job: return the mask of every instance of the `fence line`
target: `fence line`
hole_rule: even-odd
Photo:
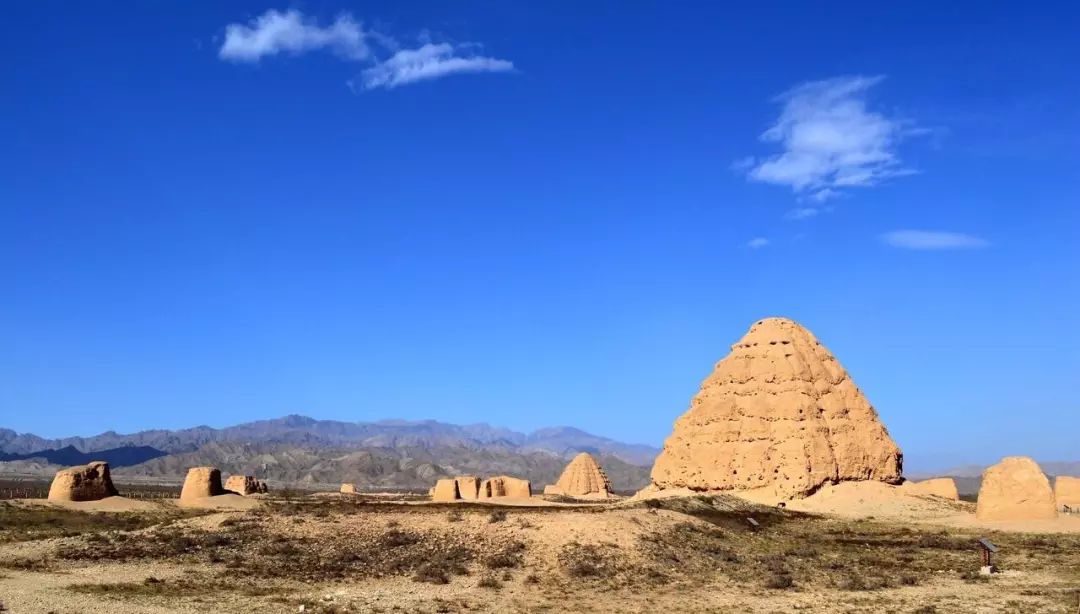
[[[29,499],[42,499],[47,498],[48,493],[48,489],[40,488],[0,488],[0,500]],[[154,500],[175,499],[179,498],[179,491],[126,491],[121,490],[120,495],[129,498],[143,500]]]

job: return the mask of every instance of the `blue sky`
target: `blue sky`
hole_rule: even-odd
[[[801,321],[834,351],[875,405],[915,470],[1022,453],[1045,459],[1077,459],[1080,225],[1077,7],[915,2],[888,8],[832,3],[828,13],[786,2],[738,8],[717,3],[343,3],[34,3],[11,4],[0,28],[4,83],[0,104],[0,284],[0,425],[49,436],[237,422],[292,413],[347,420],[395,418],[494,423],[520,429],[567,424],[623,440],[660,444],[710,368],[757,318],[779,314]]]

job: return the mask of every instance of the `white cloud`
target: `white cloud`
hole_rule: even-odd
[[[898,230],[883,234],[880,239],[890,246],[907,249],[922,250],[973,249],[986,247],[990,245],[987,240],[970,235],[960,233],[936,231],[906,230]]]
[[[250,24],[231,24],[226,27],[224,41],[219,51],[219,58],[241,62],[256,62],[266,56],[272,56],[284,52],[296,55],[315,50],[327,49],[344,58],[352,60],[365,60],[371,55],[366,42],[366,35],[359,24],[348,14],[341,15],[331,25],[320,27],[315,20],[305,17],[301,12],[294,10],[282,12],[271,9],[262,15],[251,20]]]
[[[783,103],[783,108],[774,125],[759,137],[763,142],[780,144],[781,153],[748,162],[741,161],[750,180],[790,186],[799,195],[819,203],[837,195],[842,188],[873,186],[886,179],[914,173],[912,169],[903,166],[896,151],[898,144],[906,137],[920,132],[906,122],[867,109],[866,92],[884,78],[856,76],[803,83],[778,97],[777,101]]]
[[[491,72],[506,72],[514,70],[513,63],[506,60],[474,55],[458,55],[462,49],[446,43],[435,44],[429,43],[417,49],[404,49],[397,52],[390,58],[362,72],[361,77],[363,89],[385,88],[392,89],[398,86],[460,73]]]
[[[796,208],[789,211],[785,214],[785,219],[797,221],[800,220],[805,220],[816,216],[820,213],[819,209],[813,208]]]
[[[754,249],[758,249],[763,248],[769,245],[770,241],[768,239],[761,237],[751,239],[747,244],[747,247]]]
[[[367,31],[347,13],[340,15],[331,25],[320,26],[317,21],[296,10],[281,12],[272,9],[246,24],[237,23],[226,26],[224,41],[218,52],[221,59],[238,62],[256,62],[265,57],[286,53],[297,55],[318,50],[327,50],[344,59],[369,65],[360,74],[359,85],[364,89],[386,88],[392,89],[402,85],[463,73],[492,72],[509,72],[515,69],[511,61],[478,55],[474,51],[476,44],[432,43],[426,30],[421,35],[418,49],[405,48],[392,37],[372,30]],[[379,61],[371,47],[389,55],[388,59]],[[348,86],[356,91],[356,84],[349,80]]]

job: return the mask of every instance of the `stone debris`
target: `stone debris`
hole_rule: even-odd
[[[1057,512],[1054,495],[1047,478],[1037,463],[1029,457],[1005,457],[1001,462],[984,470],[976,508],[976,518],[985,521],[1035,520],[1056,518]]]
[[[112,482],[108,463],[100,461],[95,461],[86,465],[72,467],[58,471],[53,479],[48,495],[48,500],[61,502],[70,501],[93,501],[119,495]]]
[[[660,489],[686,488],[697,491],[716,490],[749,490],[770,487],[774,493],[787,498],[805,496],[832,482],[872,480],[895,484],[901,481],[902,454],[874,409],[837,360],[807,329],[787,318],[769,318],[756,322],[703,383],[688,410],[677,421],[652,469],[652,483]]]
[[[180,502],[189,501],[225,494],[225,490],[222,486],[220,472],[217,468],[209,467],[194,467],[189,469],[181,491]]]

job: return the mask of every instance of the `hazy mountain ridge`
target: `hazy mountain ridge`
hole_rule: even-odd
[[[82,464],[94,459],[110,461],[117,476],[181,478],[191,466],[215,465],[226,474],[247,474],[285,483],[328,483],[351,481],[370,487],[427,488],[439,477],[461,474],[493,475],[510,474],[528,478],[538,485],[554,482],[569,458],[580,452],[590,452],[599,458],[618,490],[636,490],[648,483],[649,468],[659,449],[640,444],[626,444],[569,427],[550,427],[527,434],[485,424],[457,425],[428,421],[343,422],[292,415],[281,418],[256,421],[219,429],[203,426],[172,431],[159,429],[124,435],[110,431],[92,437],[73,437],[49,440],[0,428],[0,471],[49,474],[58,466]]]
[[[130,434],[121,434],[111,431],[88,437],[71,437],[49,440],[30,434],[20,434],[8,429],[0,429],[0,453],[23,455],[72,446],[85,453],[129,446],[147,446],[169,454],[192,452],[214,442],[275,443],[314,447],[364,448],[435,447],[518,450],[524,452],[545,452],[565,456],[583,451],[614,456],[632,464],[649,465],[659,452],[657,448],[641,444],[627,444],[569,427],[551,427],[527,434],[485,424],[457,425],[431,421],[347,422],[317,419],[292,414],[282,418],[256,421],[218,429],[205,426],[176,430],[148,430]]]
[[[904,477],[914,480],[920,480],[935,477],[952,477],[956,483],[958,490],[961,494],[976,495],[981,485],[982,474],[989,465],[970,464],[951,468],[940,472],[916,472]],[[1061,475],[1068,476],[1080,476],[1080,461],[1046,461],[1038,463],[1053,485],[1054,477]]]
[[[126,476],[155,477],[182,477],[190,466],[216,466],[226,475],[237,474],[254,475],[265,480],[298,484],[317,484],[353,482],[363,487],[427,489],[440,477],[465,474],[484,475],[508,474],[528,478],[537,486],[554,482],[568,461],[563,457],[546,452],[524,452],[499,448],[483,449],[448,446],[425,447],[315,448],[276,443],[249,444],[234,442],[214,442],[195,451],[164,456],[134,466],[119,468],[114,473],[119,478]],[[614,456],[602,454],[597,456],[617,489],[625,491],[637,490],[648,483],[649,467],[629,464]]]
[[[911,479],[924,479],[934,477],[944,477],[981,478],[982,474],[990,465],[968,464],[950,468],[940,471],[917,471],[905,476]],[[1049,476],[1066,475],[1080,475],[1080,461],[1037,461],[1044,473]]]
[[[102,461],[107,462],[114,467],[120,467],[138,464],[154,458],[166,455],[166,453],[148,446],[138,446],[132,445],[90,452],[83,452],[71,445],[55,449],[46,449],[24,454],[6,453],[0,453],[0,462],[6,462],[39,459],[43,460],[52,465],[67,466],[84,464],[94,461]]]

